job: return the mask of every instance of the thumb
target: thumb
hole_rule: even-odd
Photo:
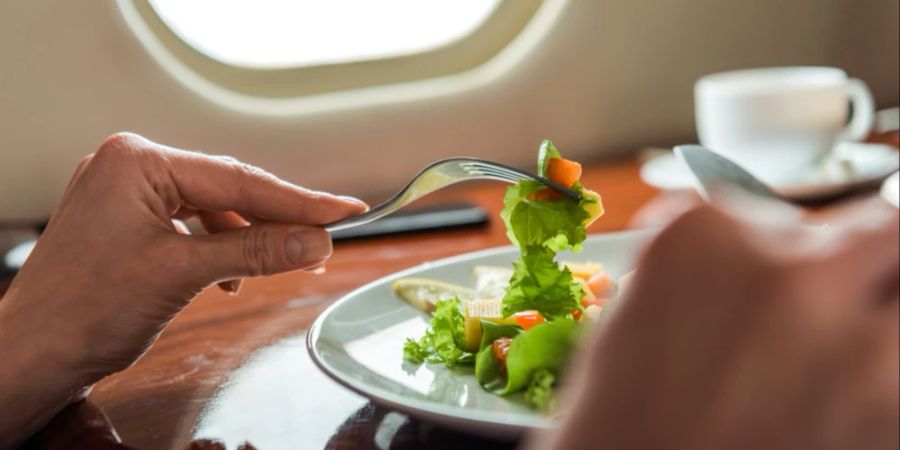
[[[313,267],[325,261],[332,253],[331,235],[319,227],[266,223],[260,223],[238,229],[210,234],[188,237],[191,256],[191,266],[195,271],[195,282],[200,281],[205,285],[218,281],[242,277],[268,275],[283,272]]]

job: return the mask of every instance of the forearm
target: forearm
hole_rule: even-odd
[[[48,422],[57,412],[74,400],[82,397],[86,390],[81,376],[72,364],[74,355],[68,350],[74,342],[60,342],[55,340],[55,331],[48,320],[34,321],[23,307],[21,299],[13,300],[10,293],[0,301],[0,405],[4,406],[0,417],[0,449],[12,448],[26,439]]]

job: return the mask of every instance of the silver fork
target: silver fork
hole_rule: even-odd
[[[580,194],[542,177],[503,164],[467,157],[458,157],[436,161],[427,166],[418,173],[408,185],[388,200],[371,209],[365,213],[340,220],[324,225],[325,230],[331,232],[365,224],[391,214],[406,205],[426,195],[446,187],[463,181],[483,179],[497,180],[513,183],[523,180],[531,180],[539,182],[575,200],[580,200]]]

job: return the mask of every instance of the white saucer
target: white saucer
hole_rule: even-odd
[[[881,190],[881,195],[890,203],[899,208],[900,208],[900,172],[896,172],[888,178],[883,184]]]
[[[810,199],[835,195],[862,185],[876,182],[886,177],[900,168],[900,152],[890,146],[881,144],[841,143],[825,161],[803,173],[799,173],[795,180],[771,186],[773,190],[786,197],[797,200]],[[677,189],[691,189],[694,185],[694,178],[687,167],[670,152],[666,151],[646,161],[639,172],[645,183],[664,190]]]

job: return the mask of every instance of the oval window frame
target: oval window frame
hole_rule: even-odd
[[[235,66],[214,59],[191,46],[183,40],[161,19],[148,0],[118,0],[123,14],[129,9],[141,20],[161,48],[193,74],[214,85],[235,94],[260,99],[287,99],[391,85],[447,76],[473,69],[491,59],[519,35],[540,8],[544,0],[502,0],[491,14],[470,33],[441,46],[417,53],[348,62],[283,68],[255,68]]]

